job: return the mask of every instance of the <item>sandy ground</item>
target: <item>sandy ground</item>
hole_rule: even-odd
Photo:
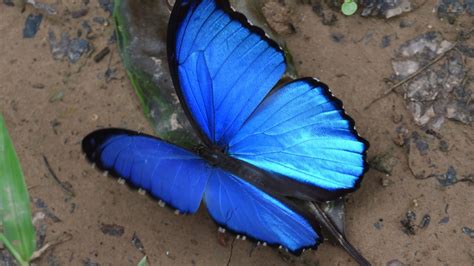
[[[230,240],[225,247],[217,241],[217,229],[203,207],[196,216],[175,216],[171,210],[159,208],[155,201],[117,183],[115,179],[104,177],[87,163],[81,154],[80,142],[87,133],[99,127],[116,126],[152,133],[120,62],[115,45],[111,45],[112,53],[99,63],[85,57],[75,64],[53,60],[47,42],[48,31],[70,30],[78,27],[79,21],[71,18],[45,18],[36,37],[32,39],[22,39],[22,31],[25,19],[33,10],[29,7],[24,13],[0,3],[0,110],[4,115],[23,167],[35,212],[46,212],[46,218],[38,222],[48,243],[71,234],[71,239],[52,248],[34,263],[41,265],[134,265],[147,253],[152,265],[226,265],[230,259],[230,265],[354,265],[353,261],[343,250],[328,243],[321,245],[317,252],[308,252],[298,258],[283,254],[272,248],[257,247],[251,242]],[[438,19],[433,11],[435,0],[428,0],[418,9],[399,18],[387,20],[375,18],[343,17],[336,13],[338,20],[333,26],[325,26],[308,5],[300,5],[293,11],[295,31],[286,38],[300,75],[318,77],[332,88],[335,95],[342,99],[349,114],[355,119],[359,133],[370,141],[369,159],[391,152],[395,164],[391,177],[372,169],[367,173],[360,189],[348,197],[346,227],[348,239],[375,265],[384,265],[395,259],[410,265],[474,265],[474,240],[462,231],[463,227],[474,228],[474,194],[472,184],[464,181],[448,187],[442,187],[436,178],[416,179],[409,168],[406,148],[397,146],[393,140],[397,136],[396,128],[402,124],[411,132],[422,131],[412,120],[401,95],[391,94],[364,111],[364,106],[389,87],[384,80],[393,73],[390,62],[398,45],[428,30],[438,30],[449,40],[454,40],[458,31],[472,26],[472,20],[452,25]],[[473,127],[448,121],[438,133],[453,146],[445,156],[445,160],[455,165],[458,172],[473,172]],[[425,214],[430,214],[431,222],[425,229],[416,228],[416,235],[406,235],[400,223],[409,209],[417,214],[416,226]],[[98,51],[103,48],[113,29],[110,25],[95,28],[105,37],[94,40],[93,44]],[[107,82],[102,77],[109,63],[118,70],[117,79]],[[107,15],[93,0],[86,18]],[[59,186],[45,165],[45,156],[64,187]],[[387,35],[394,36],[388,48],[380,48],[381,39]],[[131,241],[135,234],[141,241],[145,251],[140,251]],[[402,28],[398,25],[402,19],[414,22],[413,26]],[[64,5],[74,9],[81,1],[62,1]],[[334,42],[333,34],[341,34],[345,37],[339,42]],[[50,101],[59,93],[65,94],[60,101]],[[116,231],[104,234],[105,224]],[[466,58],[466,65],[473,67],[472,59]]]

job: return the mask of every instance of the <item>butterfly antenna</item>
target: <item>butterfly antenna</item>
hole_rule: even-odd
[[[312,213],[321,225],[325,227],[333,236],[339,243],[359,265],[364,266],[371,266],[370,262],[361,255],[355,248],[336,227],[327,215],[318,204],[315,204],[309,201],[307,204]]]

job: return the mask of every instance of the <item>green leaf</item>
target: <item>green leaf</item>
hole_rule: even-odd
[[[345,0],[341,7],[341,11],[344,15],[349,16],[353,15],[356,11],[357,11],[358,7],[356,2],[352,0]]]
[[[138,264],[138,266],[147,266],[148,265],[147,260],[147,256],[143,257],[142,259]]]
[[[27,264],[35,250],[36,243],[35,236],[35,232],[33,226],[28,192],[21,167],[12,142],[8,134],[3,117],[0,113],[0,240],[8,248],[22,266]]]

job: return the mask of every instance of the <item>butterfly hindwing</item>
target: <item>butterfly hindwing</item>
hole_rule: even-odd
[[[281,245],[291,251],[297,253],[302,249],[316,246],[322,240],[313,226],[309,223],[307,219],[273,197],[260,190],[236,176],[220,169],[215,169],[207,185],[205,196],[205,202],[210,214],[215,221],[221,225],[226,227],[237,233],[249,236],[260,241],[265,242],[271,245]]]
[[[195,124],[206,144],[217,144],[223,147],[240,128],[244,122],[281,77],[285,70],[286,66],[283,53],[276,43],[265,36],[264,32],[256,27],[251,26],[236,13],[231,10],[228,1],[203,0],[199,1],[189,1],[177,0],[173,11],[169,27],[168,54],[171,71],[178,94],[189,117]]]
[[[82,144],[88,160],[94,163],[100,168],[116,176],[123,178],[132,185],[146,190],[153,196],[165,202],[183,213],[195,213],[199,207],[211,170],[205,161],[193,153],[154,137],[122,129],[106,129],[93,132],[84,139]]]
[[[344,112],[341,102],[332,95],[325,85],[313,79],[301,79],[289,83],[278,89],[264,101],[229,143],[229,151],[230,155],[267,171],[279,174],[333,193],[326,194],[321,200],[329,200],[334,199],[356,188],[366,168],[365,155],[367,143],[356,134],[353,122]]]

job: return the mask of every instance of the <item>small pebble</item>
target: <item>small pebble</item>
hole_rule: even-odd
[[[463,227],[462,230],[462,232],[468,236],[472,239],[474,239],[474,229],[472,229],[468,227]]]
[[[65,93],[64,95],[64,91],[60,90],[55,93],[49,98],[49,102],[52,103],[56,102],[61,101],[63,100]]]
[[[75,19],[86,16],[89,10],[87,9],[89,8],[82,8],[78,10],[76,10],[71,12],[71,17]]]
[[[430,223],[431,219],[430,215],[429,214],[425,214],[422,219],[419,225],[419,228],[423,229],[428,227]]]
[[[3,0],[3,3],[8,6],[12,6],[13,8],[14,5],[13,0]]]
[[[45,87],[45,85],[40,83],[34,83],[36,84],[32,84],[32,87],[35,89],[44,89]]]
[[[380,48],[385,48],[391,45],[391,37],[390,35],[387,35],[383,36],[383,37],[380,44]]]
[[[132,238],[131,242],[134,247],[138,250],[142,252],[144,252],[144,246],[140,239],[135,232],[132,237]]]
[[[331,36],[331,38],[334,42],[339,43],[343,41],[345,37],[343,34],[339,33],[332,33]]]
[[[112,236],[119,237],[123,235],[125,230],[123,226],[118,225],[114,224],[101,224],[100,228],[103,234],[104,234]]]
[[[395,260],[392,260],[386,263],[386,266],[402,266],[406,265],[397,259],[393,259]]]
[[[41,14],[36,15],[30,14],[27,18],[25,22],[25,25],[23,31],[23,37],[26,38],[34,38],[39,29],[40,26],[43,18],[43,15]]]
[[[378,220],[375,224],[374,222],[374,226],[377,230],[381,230],[383,227],[383,219],[379,219],[379,222]]]

